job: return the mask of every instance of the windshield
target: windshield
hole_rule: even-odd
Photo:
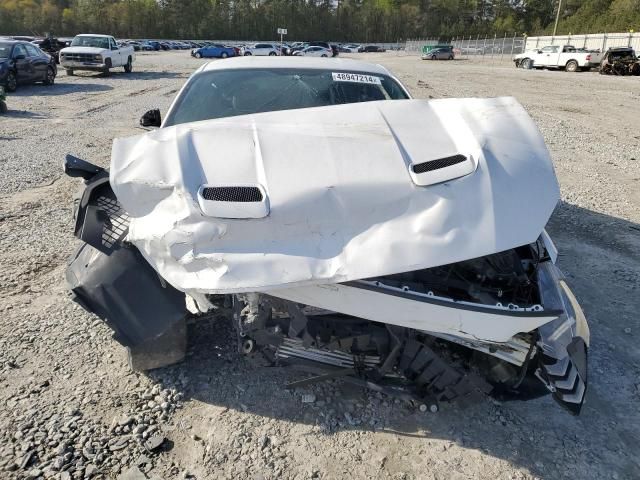
[[[104,49],[109,49],[109,39],[106,37],[82,36],[76,36],[71,43],[71,46],[88,47],[92,47]]]
[[[11,52],[12,44],[10,43],[1,43],[0,41],[0,58],[5,58],[3,59],[9,58]]]
[[[376,75],[351,72],[311,69],[232,69],[228,70],[207,72],[196,75],[188,84],[180,95],[165,122],[164,126],[169,126],[196,121],[264,112],[381,100],[391,100],[408,99],[407,95],[397,82],[385,75]]]

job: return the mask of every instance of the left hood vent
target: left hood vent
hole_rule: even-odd
[[[202,185],[198,192],[198,201],[201,209],[204,214],[212,217],[241,219],[250,218],[262,218],[269,215],[269,204],[265,189],[260,185]]]
[[[477,162],[472,155],[456,154],[409,165],[410,174],[414,183],[419,186],[428,186],[446,182],[471,174],[477,169]]]
[[[260,202],[264,199],[262,192],[258,187],[244,186],[236,186],[232,187],[209,187],[203,188],[202,193],[203,198],[206,200],[222,202]]]

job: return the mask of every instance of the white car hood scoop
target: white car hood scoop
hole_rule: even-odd
[[[152,266],[175,287],[185,292],[222,293],[269,290],[276,288],[347,281],[421,269],[479,257],[533,242],[540,235],[559,198],[559,190],[549,154],[531,118],[514,98],[465,99],[386,101],[273,112],[184,124],[114,141],[110,181],[116,196],[131,217],[128,240],[135,244]]]

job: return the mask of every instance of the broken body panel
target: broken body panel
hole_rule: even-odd
[[[232,294],[240,347],[246,353],[260,350],[275,361],[311,360],[330,369],[326,375],[358,376],[367,386],[381,387],[401,376],[418,396],[447,400],[475,389],[491,389],[447,361],[447,346],[460,345],[482,358],[492,384],[516,391],[526,376],[536,376],[564,407],[578,414],[586,391],[586,354],[590,336],[584,315],[554,262],[558,254],[544,228],[559,198],[557,181],[543,139],[522,107],[512,98],[379,102],[267,113],[185,124],[114,142],[109,184],[104,183],[105,174],[99,171],[93,179],[109,186],[110,194],[90,195],[80,203],[76,235],[91,244],[70,263],[68,279],[84,307],[108,320],[125,345],[140,345],[161,337],[184,316],[184,292],[203,309],[216,294]],[[120,278],[141,277],[136,289]],[[157,310],[146,309],[161,297]],[[434,134],[425,145],[424,131]],[[100,189],[89,181],[88,191]],[[444,357],[437,353],[444,342]]]

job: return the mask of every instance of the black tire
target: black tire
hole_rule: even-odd
[[[269,56],[275,56],[277,55],[275,51],[274,53],[273,51],[269,53]]]
[[[67,77],[68,76],[74,76],[74,70],[72,69],[65,69]]]
[[[196,52],[194,56],[196,56],[194,57],[198,59],[202,58],[202,54],[200,52]]]
[[[107,58],[105,61],[105,67],[103,70],[103,74],[106,76],[110,75],[110,69],[112,66],[112,64],[111,59]]]
[[[7,91],[12,92],[14,92],[17,88],[17,78],[14,71],[10,71],[7,76],[6,79],[6,87]]]
[[[567,62],[565,66],[565,71],[570,72],[577,72],[579,69],[578,62],[574,60],[571,60]]]
[[[124,69],[125,73],[131,73],[132,71],[132,61],[131,57],[128,57],[128,61],[127,62],[124,66]]]
[[[520,63],[520,67],[524,69],[529,69],[532,62],[532,60],[528,58],[523,58]]]
[[[321,57],[327,58],[329,57],[325,54],[322,54]]]
[[[244,56],[250,56],[253,54],[250,52],[246,52],[245,51]]]
[[[430,58],[430,60],[435,60],[438,58],[434,55],[433,54]]]
[[[47,69],[43,83],[45,85],[53,85],[55,81],[55,73],[52,67],[48,66]]]
[[[454,56],[450,55],[448,58],[448,60],[454,60]]]
[[[6,104],[4,101],[0,100],[0,114],[4,114],[7,113],[8,109],[7,105]]]
[[[221,58],[224,59],[225,59],[229,56],[228,55],[226,52],[222,52],[221,54]]]

